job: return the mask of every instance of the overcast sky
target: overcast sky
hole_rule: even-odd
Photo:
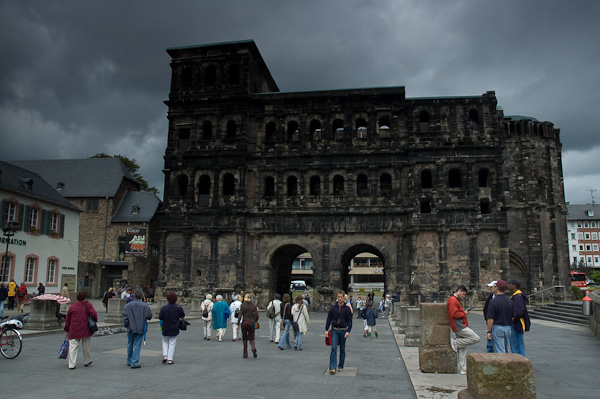
[[[166,48],[197,44],[254,39],[281,91],[315,90],[405,85],[407,97],[479,95],[493,89],[506,115],[525,115],[552,122],[561,130],[566,200],[572,203],[591,203],[590,189],[600,190],[600,76],[600,1],[516,0],[411,1],[397,0],[270,0],[208,1],[108,0],[96,1],[0,0],[0,160],[84,158],[100,152],[125,155],[138,161],[142,175],[162,192],[164,181],[162,170],[168,129],[164,102],[168,97],[171,73]],[[600,191],[595,192],[595,201],[600,203]]]

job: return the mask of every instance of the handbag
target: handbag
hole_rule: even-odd
[[[88,316],[88,321],[89,327],[92,332],[94,332],[98,331],[98,327],[96,322],[90,317],[92,316]]]
[[[59,350],[58,357],[58,359],[67,359],[68,355],[69,348],[68,333],[65,337],[64,341],[61,346]]]
[[[183,319],[180,319],[179,322],[179,329],[182,330],[186,330],[188,325],[190,325],[190,323]]]
[[[327,334],[325,337],[325,345],[327,346],[331,346],[331,334]]]

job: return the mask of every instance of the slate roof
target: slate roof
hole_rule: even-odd
[[[72,204],[39,175],[31,171],[0,160],[0,189],[16,194],[43,201],[73,210],[81,211]]]
[[[122,222],[150,222],[161,202],[154,193],[150,192],[136,191],[128,191],[125,195],[118,208],[111,220],[111,223]],[[139,212],[133,215],[132,211],[134,207],[138,207]]]
[[[596,204],[568,204],[567,207],[568,211],[567,216],[567,220],[600,220],[600,205]],[[588,211],[592,211],[592,214],[589,214]]]
[[[44,160],[20,161],[10,161],[14,165],[31,170],[43,177],[52,187],[57,188],[60,183],[64,184],[60,192],[65,198],[78,197],[114,197],[118,190],[124,178],[135,182],[136,180],[122,162],[116,158],[88,158],[86,159]]]

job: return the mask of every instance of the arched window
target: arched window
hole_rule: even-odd
[[[454,168],[449,171],[448,179],[449,187],[450,188],[462,188],[461,173],[459,169]]]
[[[267,142],[271,142],[275,140],[276,134],[276,126],[275,122],[268,122],[266,126],[265,135],[265,139]]]
[[[315,119],[311,121],[310,125],[311,139],[313,141],[320,141],[322,137],[321,121]]]
[[[203,136],[203,140],[210,140],[212,137],[212,123],[209,121],[207,120],[203,122],[202,127]]]
[[[234,64],[230,65],[229,70],[228,83],[231,85],[235,85],[239,84],[240,80],[240,68],[238,64]]]
[[[379,133],[379,137],[385,138],[389,138],[390,136],[390,122],[388,117],[387,116],[385,117],[381,117],[378,122]]]
[[[358,118],[356,121],[356,138],[361,139],[366,139],[368,135],[367,130],[367,124],[366,120],[362,118]]]
[[[358,196],[367,196],[369,195],[368,188],[368,179],[366,175],[364,174],[360,174],[357,176],[356,187],[356,191]]]
[[[424,214],[428,214],[431,213],[432,209],[431,208],[431,201],[427,199],[426,200],[422,200],[420,203],[420,212]]]
[[[177,131],[178,138],[177,147],[178,149],[185,150],[189,149],[191,142],[190,138],[191,132],[190,128],[178,128]]]
[[[205,174],[204,174],[200,176],[198,187],[198,194],[201,195],[210,195],[211,184],[211,180],[209,176]]]
[[[479,187],[488,187],[489,185],[489,173],[488,169],[484,168],[480,169],[478,173],[479,177]]]
[[[430,130],[430,116],[428,112],[424,110],[420,112],[419,117],[419,132],[424,133],[428,133]]]
[[[182,71],[181,80],[181,84],[183,88],[190,88],[192,85],[192,80],[193,72],[191,68],[184,68]]]
[[[223,195],[226,196],[233,196],[235,193],[235,180],[234,175],[230,173],[226,173],[223,178]]]
[[[474,108],[469,110],[469,124],[472,126],[477,126],[479,123],[478,111]]]
[[[320,178],[319,176],[312,176],[310,179],[310,195],[316,196],[321,195],[321,191]]]
[[[227,122],[226,133],[226,138],[230,140],[233,139],[235,139],[237,130],[237,126],[235,121],[234,120],[230,120]]]
[[[430,170],[423,170],[421,173],[421,188],[425,189],[429,189],[432,188],[432,175]]]
[[[333,181],[333,195],[338,196],[344,195],[345,190],[344,187],[344,180],[343,176],[339,175],[335,175]]]
[[[216,68],[213,66],[209,66],[205,69],[204,74],[204,86],[211,87],[216,85]]]
[[[267,176],[266,178],[265,176],[264,195],[266,197],[273,197],[275,194],[275,181],[273,177],[271,176]]]
[[[179,175],[176,180],[177,184],[178,195],[179,197],[183,197],[187,196],[188,184],[188,177],[185,175]]]
[[[299,139],[299,126],[297,122],[295,121],[290,121],[289,123],[288,121],[287,134],[287,138],[288,142],[294,141],[298,141]]]
[[[297,178],[294,176],[289,176],[287,179],[287,196],[296,196],[298,195],[297,182]]]
[[[383,173],[380,177],[380,194],[384,196],[390,195],[392,190],[392,180],[391,175],[387,173]]]
[[[343,120],[339,119],[335,119],[337,120],[334,120],[332,126],[334,133],[334,139],[337,140],[343,140],[344,136],[344,124]]]

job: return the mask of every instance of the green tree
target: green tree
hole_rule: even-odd
[[[128,157],[121,155],[115,155],[111,156],[107,154],[102,152],[94,155],[89,158],[116,158],[120,159],[136,180],[140,186],[142,191],[152,192],[158,194],[159,190],[154,187],[150,187],[148,183],[142,176],[138,171],[140,167],[135,159],[129,159]]]

